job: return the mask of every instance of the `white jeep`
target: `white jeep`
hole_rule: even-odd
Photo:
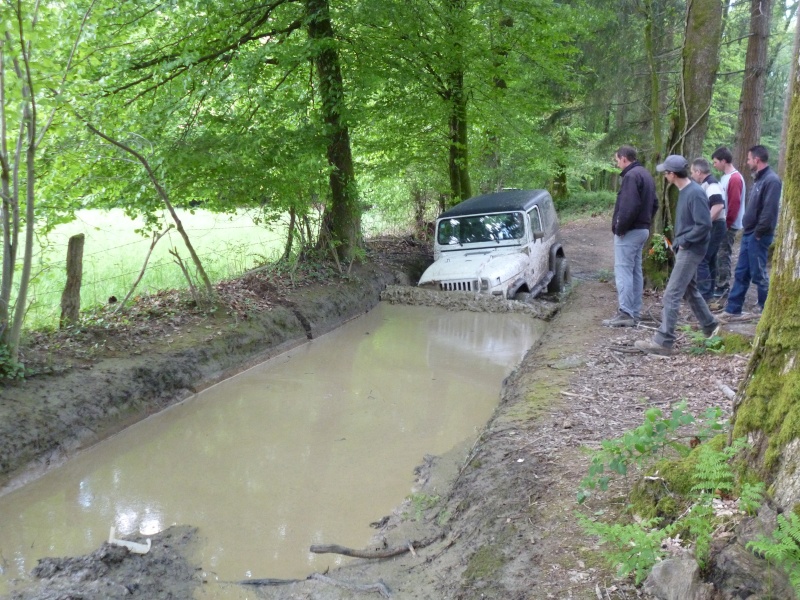
[[[459,204],[441,214],[437,220],[434,247],[434,262],[423,274],[418,285],[429,289],[474,292],[512,299],[527,299],[537,296],[546,289],[553,294],[563,291],[570,280],[569,266],[561,242],[558,220],[552,198],[546,190],[510,190],[474,197]]]

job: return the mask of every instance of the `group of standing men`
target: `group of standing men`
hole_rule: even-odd
[[[776,173],[770,168],[768,151],[760,144],[749,149],[747,163],[755,178],[749,197],[745,203],[745,181],[733,165],[731,152],[725,147],[718,148],[712,155],[713,167],[723,174],[719,182],[713,177],[708,160],[696,158],[691,166],[683,156],[671,155],[655,169],[679,190],[672,242],[675,262],[664,293],[661,325],[651,340],[638,340],[635,347],[643,352],[668,355],[672,352],[681,299],[687,301],[705,335],[710,337],[716,334],[722,321],[741,314],[746,293],[752,282],[758,290],[756,313],[763,310],[768,290],[767,251],[774,238],[782,185]],[[658,204],[655,182],[649,172],[638,162],[635,148],[621,145],[614,156],[622,177],[612,220],[615,245],[615,277],[619,306],[617,314],[602,323],[610,327],[634,327],[640,319],[643,290],[642,254]],[[730,285],[732,248],[740,231],[743,232],[733,285]],[[719,308],[725,309],[717,318],[709,307]]]

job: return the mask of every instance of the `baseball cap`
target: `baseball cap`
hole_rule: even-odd
[[[666,171],[673,172],[688,171],[689,166],[687,161],[682,155],[669,155],[664,162],[656,166],[656,172],[662,172]]]

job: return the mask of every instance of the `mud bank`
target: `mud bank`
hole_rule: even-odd
[[[381,290],[388,284],[408,281],[409,274],[416,274],[424,263],[425,256],[419,254],[395,269],[366,265],[339,282],[304,287],[282,297],[270,310],[251,312],[245,321],[232,314],[209,314],[176,334],[165,335],[126,352],[107,351],[88,364],[73,364],[52,374],[34,376],[17,383],[3,383],[0,392],[0,486],[15,487],[58,464],[79,449],[89,446],[135,422],[178,402],[205,388],[304,342],[333,330],[344,322],[368,311],[378,303]],[[114,343],[104,339],[106,348],[113,348]]]

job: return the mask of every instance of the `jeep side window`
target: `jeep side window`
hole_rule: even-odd
[[[534,207],[529,213],[531,225],[531,232],[535,239],[535,234],[543,232],[540,214],[539,213],[538,207]]]
[[[554,207],[551,201],[547,198],[540,206],[542,213],[542,217],[544,224],[545,228],[549,231],[552,227],[554,222]]]

